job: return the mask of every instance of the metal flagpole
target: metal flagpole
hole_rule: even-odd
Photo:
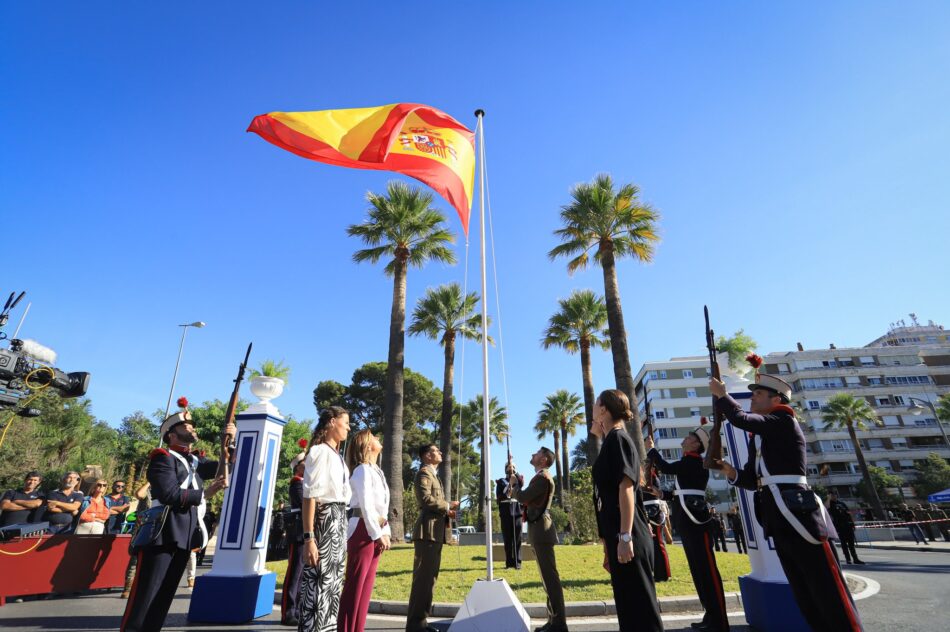
[[[474,112],[477,119],[477,136],[479,143],[480,228],[482,313],[482,352],[483,374],[483,404],[482,455],[485,471],[483,483],[484,500],[483,513],[485,520],[486,554],[486,580],[493,581],[492,533],[490,455],[491,450],[489,420],[490,410],[489,389],[487,295],[485,210],[485,168],[483,118],[485,114],[484,110],[479,109]]]

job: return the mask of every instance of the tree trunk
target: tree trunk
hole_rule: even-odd
[[[616,388],[626,394],[629,400],[633,417],[627,425],[627,429],[634,442],[642,463],[646,456],[639,420],[638,405],[630,362],[625,328],[618,285],[612,243],[602,243],[600,247],[601,262],[604,278],[605,294]]]
[[[590,340],[585,338],[580,340],[583,386],[583,393],[585,409],[585,415],[587,430],[587,452],[588,466],[592,467],[600,451],[600,438],[592,432],[593,416],[593,408],[595,399],[590,352]]]
[[[454,354],[455,332],[447,332],[444,339],[444,371],[442,404],[439,439],[439,444],[443,459],[440,469],[440,477],[444,490],[445,498],[451,502],[452,497],[452,430],[453,412],[452,399],[454,375]]]
[[[403,542],[405,532],[402,518],[403,494],[403,434],[404,345],[405,331],[406,272],[406,263],[397,257],[394,274],[394,285],[391,314],[390,331],[383,420],[384,424],[383,469],[389,481],[391,496],[389,518],[393,542]]]
[[[870,489],[871,501],[875,513],[879,520],[887,520],[881,502],[867,466],[862,449],[858,441],[852,421],[848,418],[846,421],[850,438],[855,449],[855,453],[860,467],[865,484]]]
[[[561,506],[564,508],[562,478],[562,468],[560,456],[560,430],[554,432],[554,447],[555,457],[556,479],[556,488],[555,492]]]

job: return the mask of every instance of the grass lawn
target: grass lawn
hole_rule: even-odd
[[[603,568],[603,549],[598,545],[556,546],[556,555],[566,601],[609,600],[613,599],[608,574]],[[435,602],[462,602],[475,580],[485,576],[485,550],[483,546],[446,546],[443,550],[441,571],[434,595]],[[373,599],[408,601],[412,576],[413,549],[411,545],[399,545],[382,556],[373,593]],[[504,568],[504,559],[499,563],[496,558],[494,576],[505,578],[522,601],[528,603],[546,601],[536,562],[527,560],[520,571]],[[668,546],[672,569],[672,579],[657,584],[658,596],[678,596],[695,594],[682,546],[678,545]],[[751,572],[748,557],[737,553],[715,553],[726,592],[738,590],[737,577]],[[267,563],[267,568],[277,573],[279,586],[286,569],[286,561]]]

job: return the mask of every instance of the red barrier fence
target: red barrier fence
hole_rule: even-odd
[[[6,599],[13,596],[57,593],[68,593],[91,589],[123,587],[129,558],[128,549],[130,535],[45,535],[40,537],[18,538],[0,544],[0,606],[5,604]]]

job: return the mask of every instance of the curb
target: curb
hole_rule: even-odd
[[[616,607],[613,601],[584,601],[565,603],[565,615],[570,618],[583,617],[616,616]],[[702,611],[703,608],[697,596],[675,596],[658,598],[661,613],[670,614]],[[369,607],[368,614],[404,616],[408,615],[408,603],[399,601],[371,600]],[[435,603],[432,608],[431,617],[454,617],[461,607],[462,603]],[[530,618],[541,619],[547,617],[546,603],[527,603],[523,605]],[[742,608],[741,594],[736,592],[726,592],[725,597],[727,611]],[[282,596],[281,591],[275,591],[274,603],[280,606]]]
[[[857,543],[856,548],[868,550],[906,551],[915,551],[926,552],[933,551],[937,552],[950,553],[950,548],[942,547],[936,547],[924,545],[907,546],[893,545],[869,545],[865,543]]]

